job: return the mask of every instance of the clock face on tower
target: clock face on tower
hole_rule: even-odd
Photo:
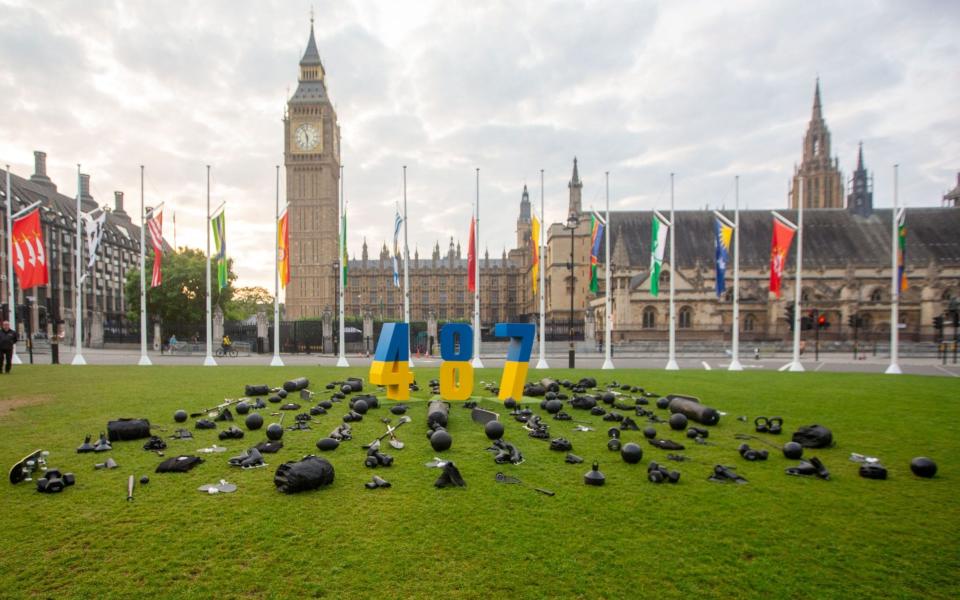
[[[301,150],[308,151],[313,150],[319,143],[319,132],[312,124],[301,124],[295,131],[295,141],[297,145]]]

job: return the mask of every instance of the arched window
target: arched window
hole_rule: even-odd
[[[642,315],[642,328],[647,329],[651,329],[655,328],[656,324],[656,309],[652,306],[648,306],[644,308]]]
[[[680,309],[678,323],[678,327],[682,329],[686,329],[691,327],[692,319],[692,310],[690,306],[685,306]]]
[[[743,321],[743,331],[748,332],[754,332],[756,325],[756,317],[752,314],[747,314]]]
[[[878,287],[872,291],[870,297],[870,301],[873,302],[878,303],[882,301],[882,290]]]

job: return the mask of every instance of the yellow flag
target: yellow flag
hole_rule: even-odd
[[[537,290],[539,270],[539,254],[540,250],[539,246],[540,242],[540,223],[535,215],[532,220],[531,242],[532,252],[532,285],[533,293],[536,294]]]

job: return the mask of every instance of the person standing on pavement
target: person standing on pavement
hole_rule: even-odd
[[[16,331],[10,329],[10,322],[5,320],[0,327],[0,372],[9,374],[12,366],[12,358],[15,345],[19,339]]]

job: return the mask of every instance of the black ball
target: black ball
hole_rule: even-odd
[[[912,472],[919,477],[930,478],[934,477],[937,471],[937,465],[933,460],[927,457],[916,457],[911,461],[910,466]]]
[[[273,441],[280,440],[283,436],[283,427],[278,423],[273,423],[268,426],[266,430],[266,434],[267,438]]]
[[[642,447],[635,443],[631,442],[624,445],[620,451],[622,459],[629,464],[636,464],[642,459],[643,455]]]
[[[561,410],[563,405],[561,401],[556,399],[546,401],[545,410],[550,414],[556,414]]]
[[[288,394],[287,390],[281,389],[276,392],[276,395],[280,397],[282,399],[286,399]]]
[[[250,410],[250,405],[245,401],[240,401],[235,407],[236,412],[241,415],[248,414]]]
[[[177,410],[174,414],[174,420],[179,423],[182,423],[186,421],[188,417],[187,411],[180,409],[182,410]]]
[[[332,438],[327,437],[319,440],[316,444],[317,448],[322,451],[331,451],[336,449],[339,445],[339,440]]]
[[[784,456],[789,459],[798,459],[802,458],[803,452],[803,447],[799,443],[790,441],[784,444],[782,451]]]
[[[353,405],[353,410],[361,414],[366,414],[369,408],[367,402],[363,400],[357,400]]]
[[[432,447],[435,451],[440,452],[447,450],[452,446],[452,437],[446,430],[437,430],[430,438],[430,442]]]
[[[670,400],[666,397],[662,397],[657,400],[656,404],[657,408],[661,409],[665,409],[668,408]]]
[[[607,446],[610,451],[621,451],[621,442],[619,438],[611,438],[608,442]]]
[[[604,392],[601,397],[602,401],[606,404],[611,405],[615,402],[615,395],[611,392]]]
[[[688,421],[687,417],[681,413],[676,413],[670,416],[669,423],[670,427],[674,430],[679,431],[684,429],[687,427]]]
[[[395,415],[403,415],[407,410],[407,406],[400,404],[399,405],[395,405],[390,408],[390,412]]]
[[[280,396],[276,395],[271,395],[268,399],[269,402],[273,403],[277,403],[281,402],[281,400]]]
[[[510,397],[508,397],[504,402],[504,406],[509,409],[513,409],[517,407],[517,402],[514,398]]]
[[[343,384],[340,389],[343,394],[348,394],[352,392],[353,391],[352,387],[348,384]]]
[[[485,425],[485,433],[489,440],[496,440],[502,438],[505,430],[504,426],[500,421],[492,420]]]
[[[644,437],[648,439],[652,439],[656,438],[657,434],[656,430],[653,426],[649,426],[643,429],[643,433]]]
[[[149,477],[145,475],[144,475],[140,477],[139,481],[141,485],[145,485],[145,484],[149,483]]]
[[[258,413],[252,413],[247,416],[245,420],[245,424],[249,430],[257,430],[261,428],[263,424],[263,417]]]

